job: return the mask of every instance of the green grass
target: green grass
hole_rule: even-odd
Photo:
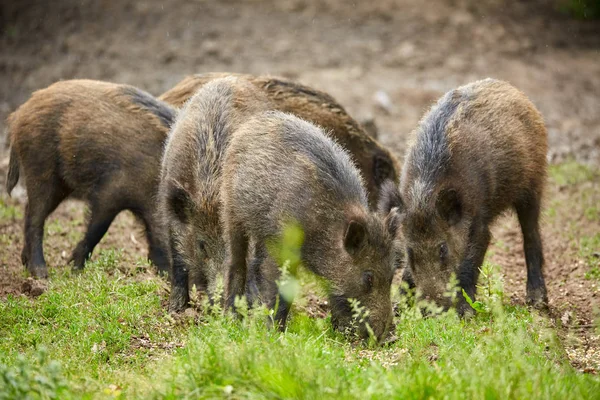
[[[569,161],[564,163],[558,164],[550,165],[549,172],[550,177],[554,182],[560,186],[570,185],[574,185],[579,183],[596,179],[600,176],[600,173],[596,170],[583,164],[578,163],[574,161]]]
[[[140,398],[149,399],[210,398],[256,399],[307,398],[377,399],[382,398],[508,399],[515,398],[574,399],[599,398],[600,377],[579,373],[571,367],[553,324],[544,317],[523,307],[507,305],[497,266],[485,263],[481,275],[475,316],[465,321],[452,312],[424,319],[416,309],[401,303],[401,316],[396,318],[396,342],[375,348],[332,331],[329,319],[310,319],[299,305],[308,303],[297,298],[287,332],[281,333],[267,328],[267,310],[256,310],[240,321],[219,312],[173,317],[166,314],[167,284],[161,279],[145,272],[150,268],[145,261],[126,263],[118,251],[103,251],[78,275],[52,268],[48,291],[36,299],[10,297],[0,300],[0,399]],[[582,206],[584,221],[598,222],[597,187],[588,183],[599,179],[598,171],[572,162],[550,167],[551,183],[559,186],[578,185],[576,201]],[[565,232],[579,258],[588,264],[588,279],[600,279],[600,234],[582,237],[569,224]],[[322,284],[300,269],[297,283],[312,293],[322,294]],[[20,210],[0,201],[0,222],[22,218]],[[564,205],[553,199],[546,214],[550,218],[562,218]],[[49,221],[49,233],[60,234],[66,230],[59,222]],[[292,280],[281,279],[293,295],[297,292]],[[280,253],[280,258],[293,260],[297,253]],[[295,243],[302,239],[290,231],[288,240]],[[1,235],[0,244],[9,242],[9,235]],[[496,247],[505,251],[505,243],[498,241]]]
[[[480,293],[481,312],[469,320],[462,320],[451,312],[428,319],[403,303],[396,331],[397,341],[386,346],[374,347],[353,341],[332,330],[328,319],[313,319],[295,309],[286,333],[268,329],[266,322],[268,312],[263,309],[250,312],[250,317],[238,320],[219,312],[203,314],[198,321],[184,317],[177,321],[165,313],[162,302],[166,299],[163,280],[140,274],[145,268],[125,268],[118,252],[104,252],[79,275],[73,276],[66,272],[53,273],[48,291],[35,300],[10,297],[0,304],[0,398],[126,398],[319,398],[446,398],[450,399],[489,398],[536,398],[577,399],[594,398],[600,391],[599,377],[577,373],[569,364],[561,345],[548,321],[524,308],[502,305],[502,291],[496,268],[487,263],[482,274]]]
[[[90,390],[94,392],[102,388],[106,379],[112,379],[120,370],[140,371],[155,351],[136,347],[138,338],[153,343],[173,341],[181,330],[171,328],[172,319],[165,314],[160,303],[161,298],[157,294],[164,283],[158,279],[139,279],[134,275],[126,275],[117,268],[119,261],[119,252],[109,251],[102,253],[94,263],[90,263],[83,274],[74,276],[66,272],[56,273],[51,277],[49,290],[36,300],[10,297],[0,303],[0,363],[11,365],[18,363],[20,355],[33,360],[39,347],[48,348],[48,357],[58,361],[74,392]]]
[[[600,18],[600,0],[558,0],[558,6],[559,10],[576,18],[581,19],[595,19]]]
[[[22,219],[23,216],[20,210],[15,206],[8,204],[0,197],[0,221],[7,220]]]
[[[582,237],[579,243],[580,249],[579,254],[586,262],[588,269],[585,275],[587,279],[595,279],[600,280],[600,232],[595,235]]]

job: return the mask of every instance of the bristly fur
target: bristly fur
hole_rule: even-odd
[[[158,99],[146,92],[137,88],[130,86],[123,86],[123,92],[131,97],[132,102],[146,109],[156,115],[164,126],[165,128],[169,129],[175,119],[176,113],[172,106]]]
[[[410,151],[414,168],[419,171],[419,175],[424,182],[435,182],[443,177],[449,168],[451,159],[451,154],[450,145],[446,133],[446,128],[449,122],[453,117],[463,97],[457,91],[450,91],[443,96],[431,109],[421,121],[417,130],[417,139],[415,145]]]
[[[349,151],[354,161],[361,172],[366,186],[370,207],[375,208],[381,186],[385,180],[390,179],[396,181],[400,175],[397,161],[390,153],[367,133],[346,111],[333,97],[323,92],[284,78],[227,73],[209,73],[189,76],[174,87],[159,97],[164,101],[178,107],[185,103],[198,89],[213,80],[229,76],[250,84],[266,96],[272,109],[293,114],[318,126],[329,132],[343,148]]]
[[[378,205],[378,212],[383,215],[387,215],[393,208],[398,208],[398,212],[401,212],[403,208],[403,204],[398,187],[396,182],[389,180],[382,185],[380,199]]]

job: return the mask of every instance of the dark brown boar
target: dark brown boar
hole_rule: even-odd
[[[506,82],[486,79],[463,86],[449,92],[440,99],[423,118],[415,132],[416,137],[407,154],[400,183],[400,201],[389,201],[402,206],[402,232],[406,247],[407,263],[404,278],[409,284],[421,289],[424,295],[446,307],[450,306],[448,297],[444,296],[451,274],[455,273],[459,286],[474,300],[478,277],[490,239],[490,225],[504,210],[515,208],[522,229],[527,270],[527,303],[542,308],[548,303],[543,273],[544,261],[539,229],[540,206],[547,173],[547,134],[541,115],[525,95]],[[458,308],[461,313],[470,308],[460,293]],[[399,195],[388,189],[387,194]]]
[[[167,104],[132,86],[88,80],[73,80],[59,82],[33,93],[32,97],[9,117],[8,128],[11,144],[11,155],[6,189],[11,192],[22,174],[25,178],[28,200],[25,215],[25,243],[22,253],[22,262],[35,277],[47,278],[47,269],[43,253],[43,236],[45,219],[67,197],[83,200],[88,203],[91,212],[85,236],[77,245],[72,255],[75,268],[82,268],[118,213],[123,210],[130,210],[143,221],[150,248],[149,258],[162,271],[168,271],[168,258],[155,214],[154,200],[158,184],[162,149],[170,124],[174,117],[174,110]]]
[[[208,73],[197,75],[188,76],[173,88],[161,95],[160,99],[177,107],[181,106],[188,99],[201,87],[212,80],[226,76],[234,76],[243,81],[249,82],[265,94],[270,101],[272,109],[290,113],[315,124],[330,132],[337,141],[340,145],[350,152],[362,174],[365,182],[370,204],[374,207],[378,199],[380,187],[386,180],[398,180],[398,168],[396,159],[355,121],[335,99],[325,93],[284,78],[225,73]]]
[[[163,158],[159,199],[162,218],[169,234],[172,263],[170,305],[170,311],[181,311],[189,303],[189,289],[193,284],[213,297],[222,270],[226,249],[219,220],[219,195],[223,157],[229,142],[232,130],[251,115],[266,108],[269,104],[263,93],[248,83],[233,77],[214,80],[202,87],[181,109],[170,133]]]
[[[283,298],[277,296],[276,278],[279,274],[279,267],[275,256],[267,250],[269,244],[280,240],[287,224],[296,224],[305,235],[300,250],[302,264],[328,282],[333,324],[339,329],[351,326],[353,311],[349,303],[350,298],[356,299],[369,310],[368,322],[377,338],[383,338],[391,321],[390,289],[394,268],[394,239],[397,227],[396,214],[392,212],[385,218],[369,210],[366,192],[360,174],[348,154],[319,128],[290,114],[270,110],[255,116],[234,133],[225,157],[221,190],[222,208],[222,220],[229,251],[227,294],[227,306],[232,307],[236,296],[243,296],[246,287],[248,243],[254,243],[254,261],[265,276],[259,280],[260,293],[272,294],[266,303],[271,307],[278,305],[275,319],[283,328],[290,306]],[[364,324],[358,330],[363,337],[368,334]]]

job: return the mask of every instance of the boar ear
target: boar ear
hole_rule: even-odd
[[[403,208],[403,202],[398,188],[396,184],[391,180],[387,180],[380,186],[380,194],[377,207],[378,207],[378,212],[383,215],[387,215],[393,208],[397,208],[401,213]]]
[[[462,216],[462,207],[461,203],[460,198],[457,191],[453,189],[445,189],[439,193],[436,203],[436,207],[440,216],[450,224],[448,225],[453,225],[459,222]]]
[[[177,182],[174,183],[169,190],[168,202],[168,206],[171,212],[183,223],[187,223],[191,210],[193,207],[193,202],[191,197],[188,191],[181,185]]]
[[[351,220],[348,225],[345,233],[344,240],[344,246],[347,252],[352,255],[355,255],[361,247],[363,243],[366,239],[366,230],[363,224],[355,220]]]

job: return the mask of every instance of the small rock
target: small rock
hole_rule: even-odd
[[[561,321],[565,326],[569,324],[572,318],[572,312],[570,311],[566,311],[561,317]]]
[[[374,95],[374,99],[377,105],[383,109],[383,110],[389,114],[391,113],[393,106],[391,99],[388,94],[384,91],[382,90],[378,90]]]

